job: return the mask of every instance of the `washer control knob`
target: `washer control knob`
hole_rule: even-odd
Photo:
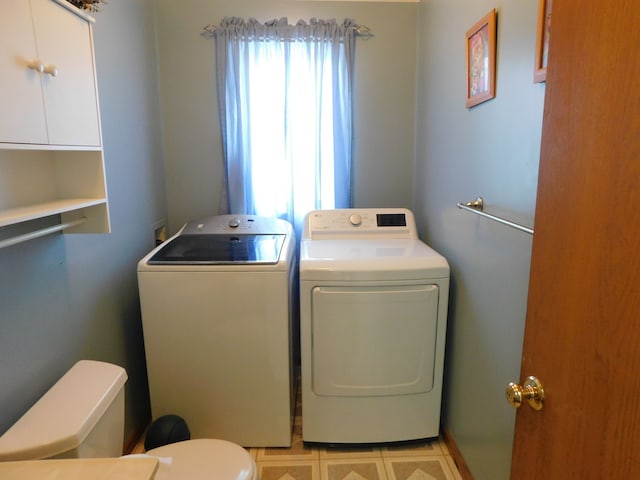
[[[356,214],[352,214],[351,216],[350,214],[349,220],[350,224],[354,226],[360,226],[362,222],[362,218],[360,215]]]
[[[229,225],[230,228],[238,228],[240,224],[240,219],[238,218],[234,218],[230,220]]]

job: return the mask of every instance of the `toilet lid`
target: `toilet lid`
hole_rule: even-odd
[[[146,451],[146,454],[161,458],[160,470],[166,471],[166,478],[172,480],[250,480],[254,479],[256,468],[254,460],[245,449],[231,442],[215,439],[195,439],[174,443]]]

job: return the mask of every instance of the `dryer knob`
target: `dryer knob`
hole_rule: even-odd
[[[349,218],[349,222],[354,226],[358,226],[361,225],[362,221],[362,219],[360,215],[356,214],[352,214]]]

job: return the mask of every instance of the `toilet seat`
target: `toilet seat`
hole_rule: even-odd
[[[257,469],[254,460],[246,450],[238,445],[224,440],[214,439],[196,439],[174,443],[149,450],[145,454],[160,458],[160,465],[156,476],[157,480],[164,478],[174,480],[257,480]]]

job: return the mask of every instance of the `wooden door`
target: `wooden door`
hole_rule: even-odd
[[[640,479],[640,1],[620,0],[613,2],[585,2],[581,0],[554,0],[551,42],[545,108],[527,320],[520,381],[533,374],[542,381],[546,394],[544,410],[537,412],[525,404],[518,410],[511,479]]]

